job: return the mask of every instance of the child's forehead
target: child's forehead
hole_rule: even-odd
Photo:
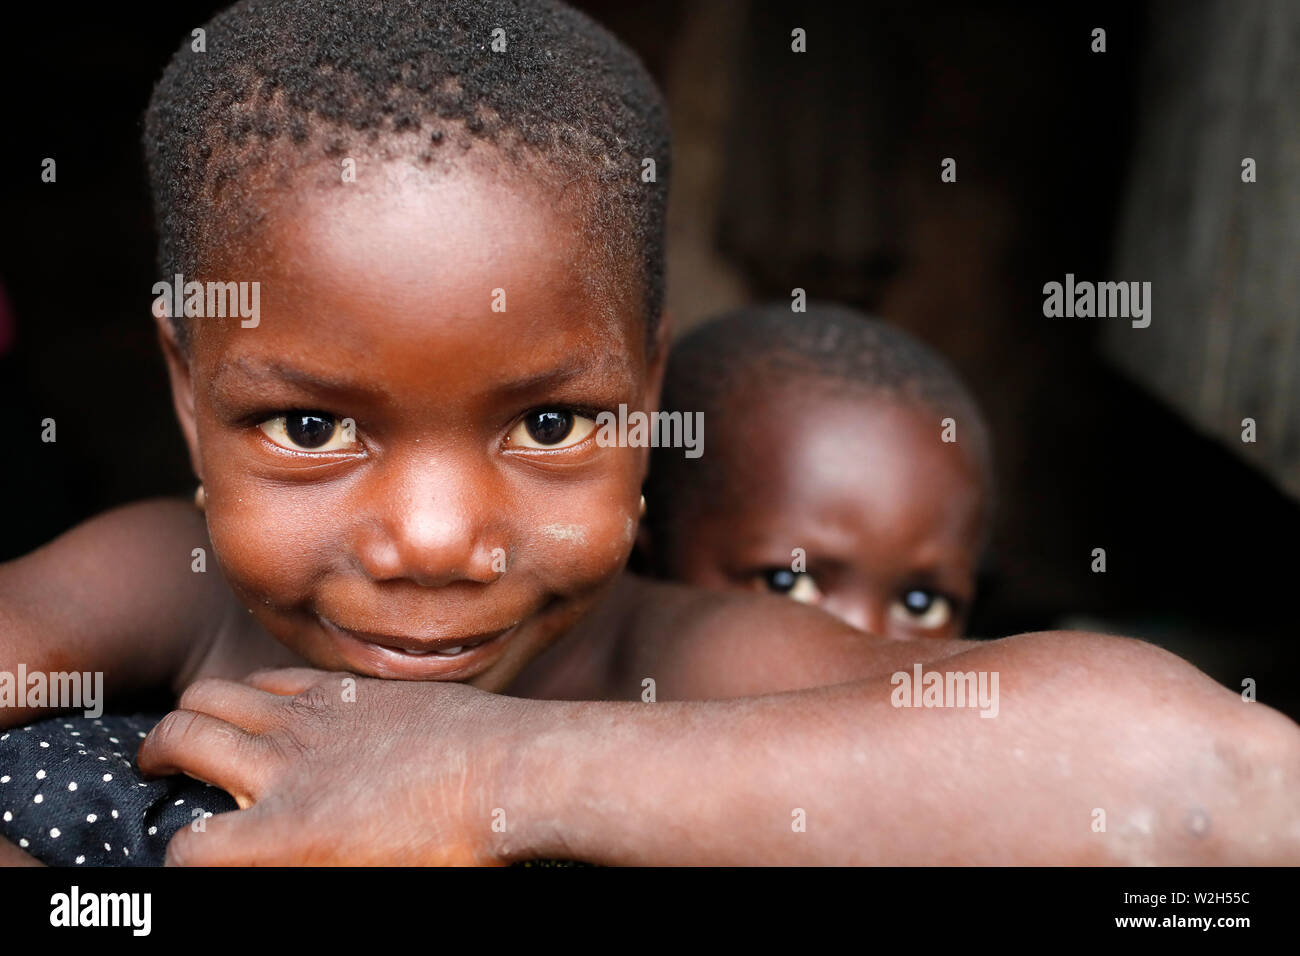
[[[896,435],[929,432],[928,423],[935,418],[933,410],[919,398],[893,390],[811,375],[792,374],[775,376],[756,376],[740,381],[722,401],[724,415],[730,427],[750,428],[761,425],[764,420],[809,434],[825,432],[842,435],[845,423],[854,423],[853,433],[863,434],[886,430]]]
[[[448,170],[419,170],[397,160],[376,166],[363,184],[321,182],[318,170],[304,170],[264,191],[263,212],[256,225],[208,257],[205,271],[214,279],[260,282],[263,312],[272,320],[287,310],[360,317],[379,310],[420,320],[433,313],[461,315],[466,333],[486,335],[519,312],[560,319],[564,337],[604,349],[626,349],[630,328],[639,324],[636,289],[623,288],[609,295],[610,283],[592,275],[603,269],[600,250],[591,248],[573,201],[558,201],[541,182],[468,165]],[[368,329],[357,327],[357,337],[364,338]]]
[[[723,418],[714,429],[714,445],[724,459],[716,464],[734,474],[743,471],[777,495],[795,487],[851,497],[883,496],[893,500],[920,496],[931,488],[985,490],[978,456],[974,452],[974,422],[957,422],[956,441],[945,441],[944,414],[914,397],[846,386],[830,387],[792,379],[784,382],[752,382],[727,401]]]
[[[988,493],[975,455],[964,444],[943,442],[941,416],[920,403],[846,389],[834,394],[790,388],[752,389],[753,401],[729,406],[727,426],[714,427],[711,448],[718,457],[707,466],[722,472],[715,517],[737,531],[772,540],[790,541],[822,554],[869,554],[875,559],[894,549],[904,564],[934,545],[948,555],[974,553],[986,515]]]
[[[400,160],[366,161],[356,181],[339,181],[330,164],[314,164],[264,186],[259,197],[263,212],[249,234],[262,257],[268,254],[300,259],[307,254],[327,257],[341,267],[360,258],[372,260],[395,259],[394,266],[409,262],[434,264],[491,256],[506,270],[521,254],[558,260],[582,254],[581,208],[574,202],[563,202],[550,195],[543,182],[495,170],[483,162],[438,169],[420,169]]]

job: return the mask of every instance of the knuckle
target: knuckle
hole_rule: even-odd
[[[207,677],[198,679],[192,683],[184,690],[179,699],[178,704],[182,709],[194,709],[200,702],[210,699],[214,693],[220,689],[224,682],[217,678]]]
[[[297,708],[306,713],[318,714],[326,710],[332,703],[333,697],[328,688],[322,683],[316,683],[294,698],[294,703]]]
[[[264,746],[272,761],[279,765],[297,765],[309,751],[309,746],[301,734],[290,728],[283,728],[264,738]]]
[[[197,715],[193,712],[185,710],[177,710],[167,713],[155,727],[151,735],[156,747],[167,749],[180,745],[184,740],[191,730]]]
[[[274,683],[277,678],[285,675],[285,670],[281,668],[263,667],[250,672],[242,678],[245,683],[253,684]]]

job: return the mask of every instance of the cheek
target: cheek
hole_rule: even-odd
[[[553,592],[570,593],[601,584],[622,570],[635,542],[638,522],[637,496],[639,492],[634,479],[630,482],[622,480],[614,487],[592,487],[582,492],[550,496],[533,511],[530,520],[516,525],[516,532],[528,539],[522,550],[529,573]]]
[[[342,553],[332,531],[339,523],[328,519],[331,503],[314,494],[309,507],[304,507],[299,489],[225,486],[218,482],[207,509],[208,526],[213,546],[221,564],[233,586],[250,600],[284,607],[301,601],[327,568],[328,556]]]
[[[344,555],[346,524],[339,516],[350,514],[346,482],[282,483],[257,473],[257,463],[242,438],[216,423],[207,409],[201,409],[200,449],[207,495],[206,519],[214,550],[229,581],[250,603],[290,606],[305,599],[332,563]]]

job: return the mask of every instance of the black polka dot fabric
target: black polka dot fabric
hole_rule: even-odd
[[[0,732],[0,835],[45,864],[69,866],[162,866],[168,840],[179,829],[214,814],[237,809],[233,798],[221,790],[183,776],[145,781],[133,762],[140,743],[162,714],[125,716],[63,716]]]

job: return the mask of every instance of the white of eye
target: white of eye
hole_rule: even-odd
[[[795,583],[786,594],[790,598],[800,603],[813,604],[822,599],[822,593],[816,584],[811,574],[804,572],[797,574]]]
[[[287,428],[287,416],[277,416],[262,423],[259,427],[272,442],[285,449],[303,453],[323,453],[350,450],[355,448],[356,442],[348,430],[344,429],[339,421],[333,420],[333,430],[329,438],[319,446],[310,447],[299,445],[289,436]]]
[[[527,418],[520,420],[512,429],[506,439],[508,445],[512,447],[543,450],[556,450],[572,447],[582,442],[595,430],[596,423],[593,419],[571,412],[572,425],[568,434],[559,442],[552,444],[539,443],[529,432],[527,426]]]
[[[919,614],[911,609],[900,599],[893,602],[890,607],[890,614],[893,619],[905,626],[931,630],[942,628],[952,620],[953,612],[952,604],[947,598],[934,593],[929,607]]]

